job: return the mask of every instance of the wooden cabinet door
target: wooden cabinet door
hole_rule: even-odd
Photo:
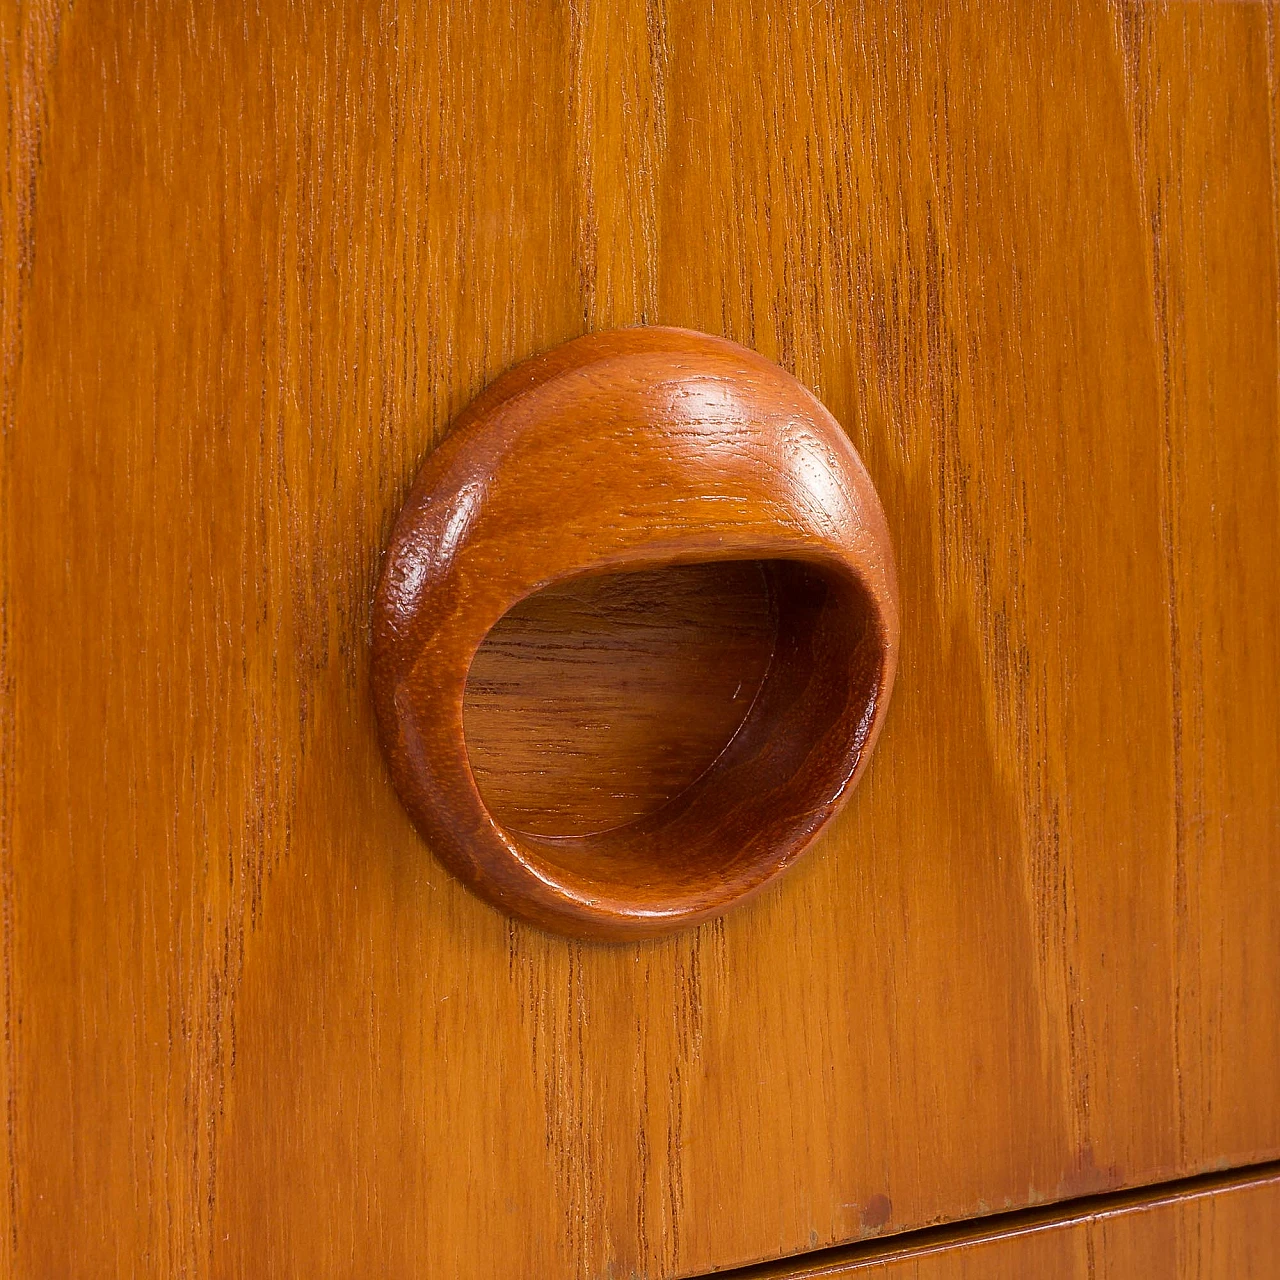
[[[13,1276],[673,1276],[1280,1155],[1280,799],[1277,108],[1274,12],[1260,5],[666,3],[15,3],[3,4],[4,133],[0,601],[0,1088],[4,1101],[0,1271]],[[728,335],[778,361],[816,391],[858,447],[884,503],[897,552],[903,617],[897,692],[867,778],[829,834],[774,890],[721,919],[655,943],[586,945],[515,924],[456,884],[410,827],[380,758],[369,689],[369,601],[392,520],[422,459],[468,399],[515,361],[593,328],[657,322]]]

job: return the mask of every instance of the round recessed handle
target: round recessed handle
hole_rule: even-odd
[[[431,849],[474,890],[508,912],[561,933],[604,938],[651,936],[713,916],[757,891],[795,861],[846,799],[864,769],[884,718],[895,671],[899,623],[894,562],[883,511],[863,464],[837,423],[812,394],[783,369],[737,344],[690,331],[650,327],[591,334],[514,368],[474,401],[419,473],[392,534],[374,605],[373,688],[382,739],[397,792]],[[559,662],[561,695],[583,729],[610,729],[621,699],[644,700],[657,643],[667,665],[688,664],[699,695],[634,720],[666,735],[644,755],[629,737],[624,767],[651,757],[669,771],[687,738],[706,754],[694,775],[629,819],[595,828],[588,813],[564,826],[520,820],[502,805],[503,740],[486,741],[483,770],[467,751],[471,670],[507,662],[513,732],[547,712],[545,680],[523,674]],[[708,713],[724,651],[743,656],[752,688]],[[715,649],[716,589],[724,589],[735,640]],[[611,688],[608,715],[582,710],[601,681]],[[599,790],[627,793],[626,778]],[[549,617],[569,630],[548,636]],[[761,617],[741,620],[751,601]]]

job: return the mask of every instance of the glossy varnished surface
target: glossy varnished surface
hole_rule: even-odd
[[[494,6],[116,5],[1,7],[5,55],[0,813],[2,1150],[0,1272],[19,1276],[212,1275],[675,1276],[907,1227],[1280,1153],[1280,907],[1276,896],[1279,684],[1274,23],[1267,6],[935,5]],[[831,832],[779,887],[720,922],[657,943],[596,948],[511,925],[423,853],[384,773],[368,689],[369,602],[394,512],[445,426],[504,368],[582,332],[642,320],[722,332],[778,360],[818,393],[857,446],[889,512],[902,592],[904,642],[893,706],[867,778]]]
[[[851,795],[869,761],[888,709],[896,665],[899,624],[896,573],[885,517],[869,477],[838,423],[792,375],[736,343],[679,328],[642,326],[584,336],[510,370],[470,406],[420,471],[393,529],[373,604],[372,687],[383,742],[396,790],[430,847],[461,879],[504,911],[571,936],[615,939],[653,936],[697,923],[745,901],[792,866]],[[465,742],[466,691],[474,657],[504,618],[541,590],[595,575],[734,562],[764,563],[772,635],[765,671],[742,714],[685,787],[630,822],[601,829],[590,817],[598,806],[589,795],[569,830],[542,835],[506,826],[487,806]],[[579,666],[580,695],[597,702],[627,677],[626,636],[634,627],[624,610],[610,620],[617,651]],[[501,776],[527,768],[519,740],[489,738],[489,774]],[[693,679],[697,660],[669,655]],[[680,714],[702,715],[701,700],[689,698]],[[520,696],[536,700],[536,680]],[[641,782],[652,767],[637,759]]]

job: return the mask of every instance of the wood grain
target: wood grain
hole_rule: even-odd
[[[1277,19],[1268,5],[621,4],[33,4],[0,6],[4,88],[0,585],[1,1273],[22,1277],[156,1275],[676,1276],[975,1214],[1280,1155],[1280,902],[1277,339]],[[369,608],[380,550],[421,460],[462,407],[504,368],[584,331],[645,320],[721,332],[779,361],[818,393],[850,435],[883,497],[899,559],[905,639],[893,709],[865,783],[827,838],[776,892],[688,936],[616,948],[567,943],[509,923],[424,855],[382,769],[368,687]]]
[[[468,670],[463,715],[468,758],[485,805],[512,832],[555,837],[593,834],[623,826],[666,806],[705,773],[735,735],[760,692],[777,645],[777,621],[764,565],[757,561],[683,565],[577,578],[537,593],[506,614],[484,639]]]
[[[751,1268],[732,1273],[733,1280],[832,1280],[858,1276],[907,1277],[917,1280],[1016,1280],[1029,1276],[1094,1280],[1098,1277],[1152,1275],[1167,1280],[1225,1280],[1273,1275],[1280,1252],[1280,1179],[1273,1170],[1205,1181],[1208,1185],[1107,1196],[1103,1204],[1008,1216],[1012,1219],[922,1233],[899,1244],[887,1242],[850,1247],[842,1256]]]
[[[664,326],[637,326],[584,336],[506,372],[471,405],[422,468],[396,521],[381,570],[373,609],[372,688],[382,743],[397,792],[428,845],[465,883],[505,912],[568,936],[610,939],[653,937],[695,924],[745,902],[793,866],[852,795],[872,756],[891,698],[900,636],[896,568],[883,510],[865,469],[837,422],[805,387],[775,364],[724,338]],[[466,690],[474,657],[504,616],[546,586],[622,570],[675,569],[737,560],[763,567],[772,635],[759,690],[704,767],[667,803],[624,825],[546,836],[504,827],[478,789],[465,740]],[[521,768],[519,743],[508,762],[507,740],[489,738],[494,773]],[[577,672],[580,688],[599,671],[599,654]],[[592,699],[617,686],[612,673]]]

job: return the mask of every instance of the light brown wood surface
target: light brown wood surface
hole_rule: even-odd
[[[676,1276],[928,1223],[1280,1155],[1280,857],[1275,13],[1266,5],[760,5],[587,5],[33,4],[2,6],[5,126],[0,596],[0,1089],[4,1102],[0,1273],[18,1276]],[[368,680],[370,603],[381,549],[420,462],[461,407],[509,365],[589,329],[645,321],[723,332],[777,360],[813,388],[849,433],[884,500],[900,568],[904,638],[894,703],[868,776],[832,832],[780,886],[720,922],[657,943],[587,946],[515,925],[466,891],[425,850],[393,794],[378,748]]]
[[[1280,1257],[1280,1179],[1272,1167],[1267,1173],[1217,1181],[1203,1187],[1125,1194],[1086,1209],[1011,1215],[1012,1221],[982,1222],[912,1236],[898,1244],[887,1242],[850,1247],[843,1256],[735,1271],[733,1280],[836,1280],[846,1277],[924,1280],[1106,1280],[1148,1276],[1168,1280],[1235,1280],[1274,1277]]]

